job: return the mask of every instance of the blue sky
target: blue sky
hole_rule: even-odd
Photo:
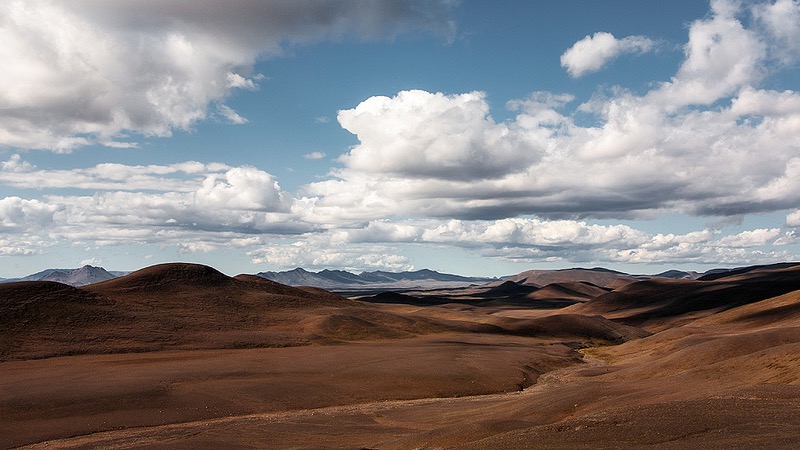
[[[288,269],[403,270],[425,268],[471,275],[504,275],[528,269],[599,266],[647,274],[670,268],[700,270],[798,259],[800,219],[800,4],[796,1],[561,2],[415,1],[261,1],[6,1],[0,8],[0,106],[0,277],[20,276],[49,267],[75,267],[88,263],[123,271],[174,260],[207,263],[229,274]]]

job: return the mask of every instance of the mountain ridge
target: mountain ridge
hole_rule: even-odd
[[[56,282],[76,287],[83,286],[112,279],[128,273],[126,272],[110,272],[102,267],[87,265],[81,267],[73,269],[48,269],[20,278],[0,279],[0,283],[5,283],[21,281],[49,281]]]
[[[311,272],[298,267],[292,270],[279,272],[269,271],[256,273],[256,275],[273,281],[292,286],[301,286],[305,285],[329,289],[402,289],[444,287],[464,287],[473,284],[481,284],[498,280],[496,278],[482,277],[469,277],[458,275],[442,273],[428,269],[413,271],[397,272],[379,271],[363,272],[356,274],[347,271],[326,269],[319,272]]]
[[[455,288],[492,283],[500,284],[506,281],[512,281],[519,284],[540,287],[553,283],[587,282],[605,288],[617,288],[633,282],[655,278],[709,281],[739,273],[744,273],[759,268],[774,266],[786,267],[800,264],[796,262],[784,262],[771,265],[759,265],[730,268],[716,268],[701,272],[672,269],[652,275],[632,274],[602,267],[528,270],[516,274],[499,277],[473,277],[444,273],[429,269],[422,269],[413,271],[393,272],[379,270],[356,273],[335,269],[326,269],[314,272],[298,267],[292,270],[259,272],[253,275],[269,280],[292,286],[306,286],[345,291],[374,290],[379,289],[396,290],[447,288]],[[47,269],[20,278],[0,278],[0,283],[23,281],[52,281],[78,287],[105,281],[130,274],[130,271],[109,271],[100,266],[85,265],[74,269]]]

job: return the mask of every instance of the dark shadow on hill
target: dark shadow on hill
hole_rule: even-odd
[[[710,280],[677,280],[655,279],[634,283],[612,292],[600,296],[584,304],[570,308],[571,313],[612,315],[622,323],[639,326],[649,322],[679,317],[704,311],[719,312],[767,299],[800,289],[800,264],[781,264],[777,265],[751,268],[719,277],[715,276]]]

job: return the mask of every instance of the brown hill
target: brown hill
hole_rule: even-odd
[[[227,286],[234,284],[234,280],[211,267],[199,264],[185,263],[166,263],[147,267],[131,273],[127,275],[95,284],[86,288],[96,291],[113,291],[117,292],[155,290],[178,290],[184,288],[216,287]]]
[[[748,266],[730,270],[720,269],[710,271],[698,278],[702,281],[712,281],[724,278],[742,275],[751,272],[756,272],[771,271],[783,269],[789,269],[799,267],[800,263],[796,262],[786,262],[767,265]]]
[[[430,306],[446,304],[455,301],[445,297],[440,297],[433,295],[421,295],[417,296],[405,294],[397,292],[381,292],[370,296],[358,297],[358,300],[371,303],[392,304],[401,304],[421,306]]]
[[[110,337],[108,330],[112,330],[126,323],[130,317],[117,309],[114,301],[104,296],[56,282],[44,281],[30,281],[9,283],[0,285],[0,360],[8,359],[20,354],[26,354],[32,357],[39,357],[65,353],[80,353],[96,341]]]
[[[588,282],[562,282],[558,283],[551,283],[527,295],[527,298],[538,300],[559,300],[570,303],[583,302],[607,293],[610,289],[600,287]]]
[[[77,326],[82,326],[112,317],[114,302],[98,294],[82,290],[62,283],[47,281],[25,281],[0,284],[0,328],[5,330],[18,327],[35,326],[54,326],[59,324]]]
[[[85,290],[107,296],[114,299],[138,302],[155,302],[165,308],[189,306],[188,302],[195,308],[215,306],[240,309],[246,306],[258,308],[289,307],[311,307],[345,305],[352,303],[338,295],[320,289],[291,287],[252,275],[239,275],[235,277],[228,277],[215,269],[205,265],[184,263],[169,263],[151,266],[122,277],[83,287]]]
[[[596,344],[609,343],[618,344],[629,340],[643,338],[651,334],[638,328],[615,323],[600,316],[588,316],[576,314],[556,314],[540,318],[532,319],[507,319],[496,323],[506,331],[512,334],[527,336],[569,338],[580,340],[587,340]]]
[[[311,310],[320,315],[327,308],[352,306],[357,303],[326,291],[310,288],[294,288],[251,276],[229,277],[208,266],[177,263],[152,266],[118,278],[80,288],[44,281],[10,283],[0,285],[0,345],[0,354],[3,359],[37,358],[78,353],[110,353],[187,348],[263,347],[307,344],[313,337],[304,332],[297,323]]]
[[[763,268],[721,278],[712,281],[655,279],[637,282],[600,296],[586,303],[569,307],[569,312],[583,314],[601,314],[634,325],[663,324],[672,320],[681,320],[692,318],[698,314],[709,314],[760,301],[800,289],[800,265],[783,268]]]
[[[736,325],[741,329],[776,327],[800,326],[800,289],[783,295],[728,310],[693,322],[693,326],[727,326]]]

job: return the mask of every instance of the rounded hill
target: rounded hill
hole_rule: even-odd
[[[133,290],[181,288],[216,287],[228,285],[233,283],[233,279],[213,268],[205,265],[190,263],[165,263],[151,266],[141,269],[124,276],[92,285],[92,290],[115,290],[120,291]]]

